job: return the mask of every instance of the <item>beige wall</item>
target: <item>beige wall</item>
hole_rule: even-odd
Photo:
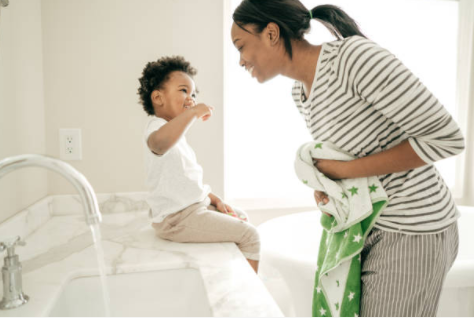
[[[25,153],[37,153],[59,158],[59,128],[82,128],[83,160],[68,162],[87,177],[97,193],[108,193],[145,191],[142,135],[147,117],[138,102],[138,79],[146,63],[165,55],[183,55],[199,70],[195,80],[200,91],[199,100],[216,107],[213,118],[205,123],[197,122],[188,132],[187,137],[205,171],[204,180],[211,185],[215,193],[223,195],[223,1],[211,0],[97,0],[77,1],[55,0],[14,0],[1,12],[0,31],[0,158]],[[75,189],[57,174],[36,168],[28,168],[9,174],[0,181],[0,222],[47,195],[75,193]]]
[[[27,153],[45,154],[45,130],[43,84],[41,9],[41,0],[13,0],[7,8],[1,8],[0,16],[0,159],[11,156]],[[8,174],[0,180],[0,222],[37,201],[47,195],[47,176],[46,171],[38,168],[25,168]]]
[[[165,55],[184,55],[199,71],[195,79],[200,92],[199,99],[216,107],[215,116],[208,123],[197,122],[188,133],[187,137],[205,171],[205,181],[220,195],[223,191],[223,32],[223,1],[209,0],[94,0],[82,1],[42,0],[46,125],[46,150],[49,155],[59,156],[58,129],[63,128],[82,128],[83,160],[69,162],[87,177],[96,192],[105,193],[145,191],[142,135],[147,117],[138,101],[138,79],[146,63]],[[74,193],[74,189],[58,176],[49,175],[49,192],[53,194]]]

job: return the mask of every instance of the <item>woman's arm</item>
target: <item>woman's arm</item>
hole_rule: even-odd
[[[407,139],[394,147],[385,151],[347,162],[334,160],[317,159],[315,165],[319,170],[331,179],[345,179],[365,177],[375,176],[404,171],[427,165],[416,153],[411,146]]]
[[[392,122],[399,131],[396,135],[390,136],[392,142],[400,137],[400,144],[387,150],[348,162],[337,162],[329,160],[320,160],[317,167],[329,177],[336,178],[354,178],[380,175],[410,170],[460,153],[464,148],[464,139],[458,126],[443,106],[409,69],[402,64],[395,56],[368,39],[357,38],[342,53],[341,60],[346,60],[337,71],[338,77],[347,90],[358,96],[376,111]]]

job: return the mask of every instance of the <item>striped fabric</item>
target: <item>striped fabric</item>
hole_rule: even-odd
[[[440,103],[412,73],[392,54],[371,41],[357,35],[340,40],[323,44],[316,69],[316,73],[309,97],[305,98],[302,82],[295,81],[292,93],[296,106],[303,117],[314,140],[330,141],[338,147],[359,158],[390,149],[405,140],[409,141],[414,150],[428,165],[407,171],[379,176],[390,202],[375,227],[388,231],[410,234],[423,234],[436,233],[444,230],[460,216],[450,192],[438,171],[432,162],[458,154],[464,149],[464,140],[458,126]]]
[[[407,235],[399,233],[391,233],[375,229],[369,234],[361,254],[362,268],[361,278],[362,282],[362,291],[360,315],[367,317],[436,317],[440,295],[445,278],[458,253],[459,240],[457,221],[444,232],[428,235]]]

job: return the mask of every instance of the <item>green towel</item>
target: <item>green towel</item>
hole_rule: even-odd
[[[345,230],[341,232],[332,233],[328,231],[332,228],[333,218],[322,213],[321,223],[324,228],[320,243],[316,274],[315,275],[315,288],[313,296],[313,317],[356,317],[359,315],[361,290],[361,258],[360,254],[364,245],[365,239],[370,232],[376,220],[386,205],[388,201],[380,201],[373,203],[373,212],[369,217]]]
[[[331,218],[323,213],[321,219],[321,224],[324,228],[320,243],[315,279],[315,285],[313,297],[313,316],[325,317],[348,316],[358,316],[359,312],[361,291],[361,260],[360,256],[365,240],[382,211],[388,203],[387,195],[377,177],[337,180],[331,180],[326,177],[313,166],[312,158],[340,160],[346,161],[354,159],[351,155],[338,149],[335,145],[329,142],[314,141],[304,144],[299,148],[295,162],[295,170],[297,175],[302,182],[313,189],[324,192],[328,195],[330,201],[326,204],[318,204],[321,211],[331,214]]]

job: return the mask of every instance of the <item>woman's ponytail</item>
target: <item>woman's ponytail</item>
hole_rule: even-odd
[[[366,37],[360,30],[356,22],[344,11],[340,8],[336,6],[332,5],[321,5],[317,6],[311,10],[311,14],[312,18],[317,20],[321,22],[337,39],[340,39],[355,35]]]
[[[361,32],[354,20],[350,17],[340,8],[332,5],[321,5],[316,7],[309,11],[299,0],[243,0],[235,10],[233,14],[233,19],[237,26],[248,32],[253,33],[245,26],[249,24],[254,26],[254,31],[259,34],[265,29],[270,22],[276,23],[280,29],[280,35],[284,42],[285,48],[291,60],[292,56],[292,47],[291,40],[295,39],[300,40],[304,38],[304,34],[308,32],[310,28],[310,22],[313,18],[323,23],[335,37],[339,39],[355,35],[359,35],[365,37]]]

